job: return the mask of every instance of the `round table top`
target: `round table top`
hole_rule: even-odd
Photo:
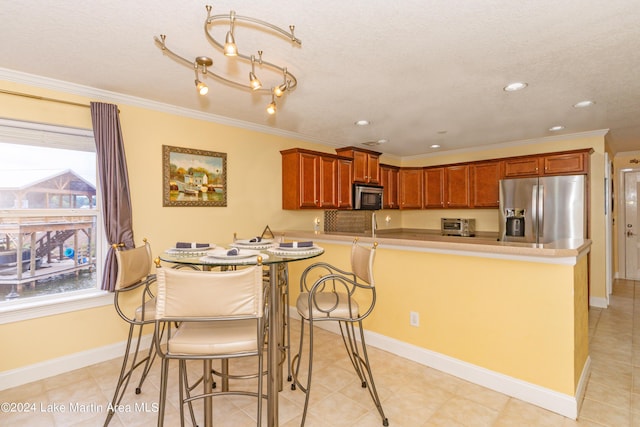
[[[238,245],[227,248],[217,246],[212,249],[199,251],[197,250],[184,250],[168,249],[159,256],[160,260],[166,262],[185,265],[212,266],[253,265],[257,264],[258,256],[262,257],[262,264],[265,265],[292,262],[316,257],[324,253],[324,249],[315,245],[310,248],[301,248],[293,249],[281,248],[275,246],[269,248],[255,249],[239,247],[239,255],[227,255],[227,251],[234,247],[238,248]]]

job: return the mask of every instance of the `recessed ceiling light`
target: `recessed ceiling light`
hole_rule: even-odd
[[[595,104],[595,102],[590,100],[586,100],[577,103],[573,105],[573,107],[578,108],[583,108],[591,106]]]
[[[362,120],[357,120],[355,123],[355,125],[360,126],[366,126],[370,124],[370,121],[365,119],[360,119]]]
[[[551,126],[553,127],[549,128],[549,131],[556,132],[554,131],[559,131],[565,129],[565,127],[561,125],[557,125],[555,126]]]
[[[437,148],[440,148],[440,145],[438,144],[433,144],[429,147],[435,149]]]
[[[527,87],[528,85],[527,83],[521,82],[515,82],[509,84],[502,89],[505,91],[516,91],[521,90]]]
[[[364,145],[371,146],[375,146],[383,144],[389,142],[389,140],[384,138],[373,141],[368,141],[361,143]]]

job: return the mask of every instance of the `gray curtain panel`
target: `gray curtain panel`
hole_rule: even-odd
[[[125,152],[117,105],[95,102],[91,102],[91,114],[97,155],[98,169],[102,195],[102,211],[104,219],[105,233],[110,244],[124,244],[124,248],[133,248],[135,244],[132,227],[132,212]],[[102,283],[102,290],[114,291],[117,272],[117,265],[113,252],[113,248],[109,246],[104,265],[104,271]]]

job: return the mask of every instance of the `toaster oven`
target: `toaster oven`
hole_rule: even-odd
[[[463,218],[441,218],[441,231],[442,235],[449,236],[456,236],[471,237],[475,235],[475,219]]]

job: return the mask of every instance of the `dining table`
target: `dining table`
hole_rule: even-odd
[[[202,246],[190,248],[178,247],[165,250],[159,257],[161,261],[172,264],[176,268],[193,268],[207,270],[217,267],[224,269],[255,265],[260,262],[269,268],[268,318],[267,363],[267,426],[276,427],[280,424],[278,408],[279,392],[282,388],[282,368],[280,364],[280,352],[283,347],[281,298],[278,284],[281,265],[317,257],[324,253],[324,249],[310,242],[284,242],[282,237],[276,240],[259,238],[245,239],[236,239],[232,242],[223,246],[211,244],[207,247]],[[212,427],[212,398],[205,398],[204,411],[205,427]],[[211,375],[205,375],[204,382],[205,392],[211,392],[213,387]],[[223,362],[223,378],[229,367]],[[206,373],[211,371],[210,360],[209,365],[204,367]],[[224,391],[228,385],[223,379],[222,387]]]

